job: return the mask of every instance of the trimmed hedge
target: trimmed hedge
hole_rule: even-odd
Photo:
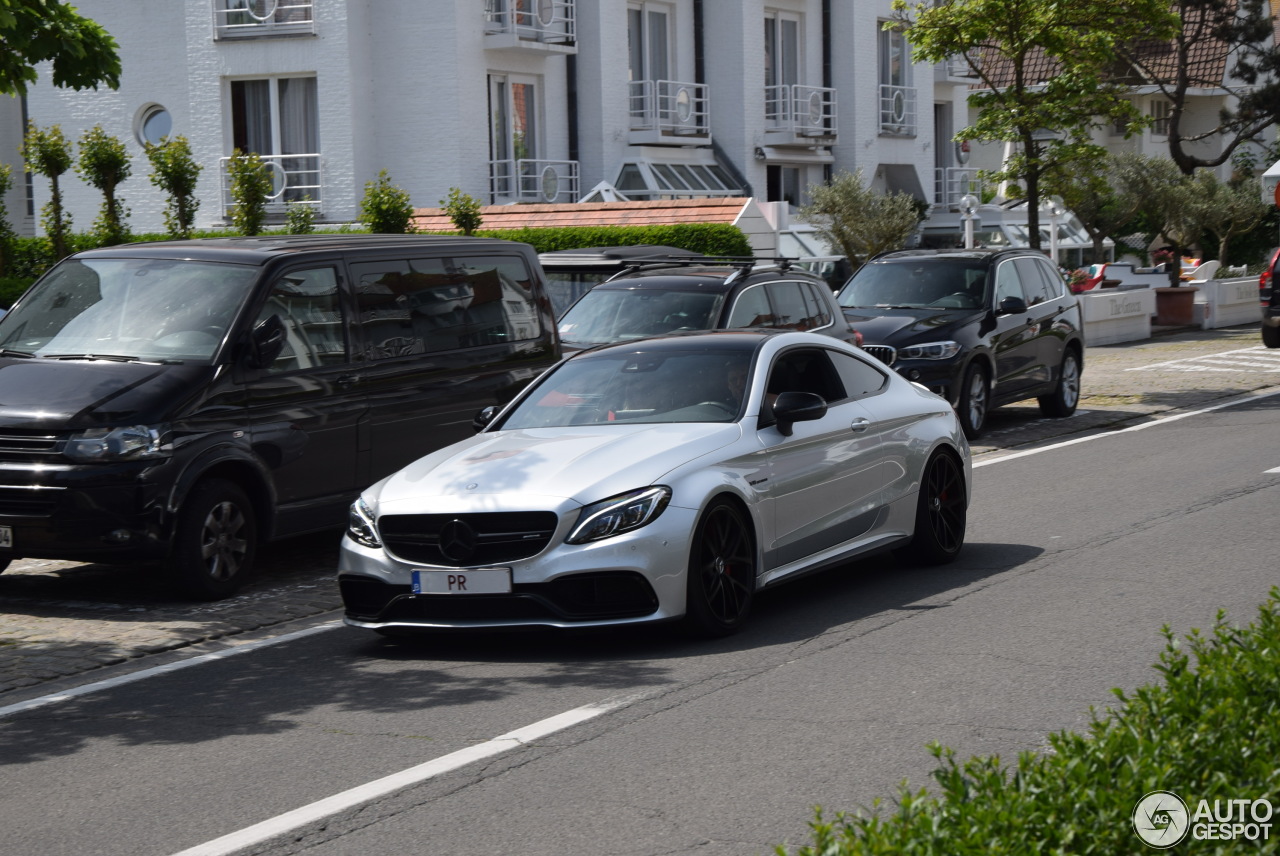
[[[753,251],[744,233],[735,226],[723,224],[678,224],[672,225],[628,227],[576,227],[478,231],[475,235],[530,243],[538,252],[599,246],[618,246],[638,244],[654,244],[672,246],[712,256],[752,256]],[[17,237],[13,239],[5,255],[5,269],[0,272],[0,307],[8,308],[25,289],[57,261],[51,242],[46,238]],[[73,234],[68,236],[70,251],[77,252],[101,246],[92,234]],[[229,237],[240,234],[232,230],[206,230],[192,235],[196,238]],[[132,235],[131,242],[170,240],[166,233]],[[359,233],[367,230],[348,228],[317,229],[316,233]],[[276,229],[268,233],[284,233]]]
[[[909,790],[904,782],[895,813],[884,818],[874,814],[838,815],[834,822],[823,821],[821,809],[812,825],[813,843],[795,850],[777,846],[778,856],[853,856],[857,854],[915,854],[921,856],[990,856],[994,854],[1131,854],[1148,850],[1130,824],[1137,801],[1152,791],[1171,790],[1187,802],[1192,828],[1181,846],[1198,854],[1275,850],[1275,840],[1197,840],[1193,819],[1200,800],[1278,800],[1280,779],[1280,587],[1273,587],[1255,622],[1244,628],[1229,627],[1220,611],[1211,637],[1192,630],[1183,649],[1166,625],[1163,631],[1167,644],[1156,665],[1164,683],[1140,687],[1131,696],[1114,689],[1121,706],[1094,716],[1087,736],[1065,731],[1050,735],[1047,753],[1022,753],[1015,768],[1005,769],[997,757],[976,757],[958,765],[952,750],[935,745],[929,748],[943,764],[934,774],[941,794]]]

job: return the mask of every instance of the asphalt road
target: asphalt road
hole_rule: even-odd
[[[0,812],[8,852],[31,854],[173,854],[337,794],[574,710],[585,720],[530,742],[510,738],[490,757],[310,821],[242,852],[338,854],[378,852],[497,853],[768,853],[776,843],[804,841],[813,804],[846,811],[892,795],[902,778],[923,786],[934,763],[923,746],[937,739],[964,755],[1038,749],[1049,731],[1086,726],[1089,706],[1110,703],[1109,689],[1153,681],[1162,623],[1180,632],[1210,625],[1218,607],[1245,621],[1275,582],[1273,548],[1257,525],[1257,511],[1280,500],[1280,455],[1275,446],[1280,360],[1256,349],[1256,329],[1171,335],[1136,345],[1089,350],[1082,413],[1071,420],[1041,420],[1031,407],[1000,412],[978,454],[968,545],[958,565],[927,571],[871,560],[784,587],[761,598],[749,628],[729,640],[694,644],[661,630],[614,633],[452,637],[406,646],[331,624],[329,545],[321,538],[278,547],[262,580],[239,599],[198,608],[167,599],[145,569],[16,567],[1,578],[0,657],[14,675],[59,648],[78,647],[81,662],[128,629],[156,650],[119,656],[123,661],[0,691],[0,759],[7,767]],[[130,672],[138,681],[24,709],[21,704]],[[242,642],[309,627],[318,632],[252,651]],[[166,674],[139,672],[201,653],[210,659]],[[14,626],[43,626],[61,635],[13,635]]]

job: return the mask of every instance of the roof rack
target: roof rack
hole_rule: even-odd
[[[682,256],[678,257],[649,257],[629,263],[605,281],[607,282],[626,277],[643,270],[670,267],[686,267],[723,265],[736,268],[735,272],[731,274],[728,281],[747,276],[758,266],[764,263],[770,263],[782,271],[789,270],[799,259],[795,257],[772,257],[707,255],[695,257]]]

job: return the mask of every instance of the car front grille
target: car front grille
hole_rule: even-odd
[[[0,517],[47,517],[53,514],[61,488],[56,488],[0,485]]]
[[[27,432],[16,429],[0,429],[0,462],[9,463],[42,463],[65,462],[61,455],[61,451],[64,445],[64,440],[62,436],[45,432]]]
[[[507,563],[535,556],[547,546],[558,524],[558,516],[552,512],[493,512],[487,513],[402,515],[388,515],[380,518],[377,524],[388,553],[408,562],[450,567],[477,567]]]
[[[875,357],[887,365],[892,366],[896,359],[896,349],[890,346],[880,345],[863,345],[862,349],[869,354]]]

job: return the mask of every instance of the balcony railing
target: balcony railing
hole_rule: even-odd
[[[629,83],[629,107],[632,131],[650,131],[665,135],[688,136],[709,136],[709,87],[703,84],[663,80],[642,80]]]
[[[302,203],[320,208],[322,200],[321,154],[290,154],[288,155],[260,156],[271,172],[272,180],[272,190],[266,207],[269,213],[284,213],[287,203]],[[235,203],[230,192],[230,177],[227,167],[230,156],[219,159],[220,180],[224,210],[229,210]]]
[[[913,87],[889,85],[880,85],[880,135],[897,136],[915,136],[917,124],[917,90]]]
[[[214,0],[215,28],[215,37],[219,39],[236,38],[256,38],[285,35],[311,34],[315,32],[312,0]]]
[[[980,179],[978,169],[965,167],[953,167],[935,169],[935,200],[936,204],[951,206],[958,205],[963,195],[970,194],[980,197],[984,184]]]
[[[834,136],[836,132],[836,89],[793,84],[769,86],[765,87],[766,119],[769,130],[789,131],[798,136],[809,137]]]
[[[512,34],[522,40],[552,44],[573,44],[575,40],[575,0],[485,0],[485,34]]]
[[[537,160],[531,159],[507,159],[490,161],[490,194],[492,202],[511,201],[548,203],[577,201],[579,193],[578,161]]]

